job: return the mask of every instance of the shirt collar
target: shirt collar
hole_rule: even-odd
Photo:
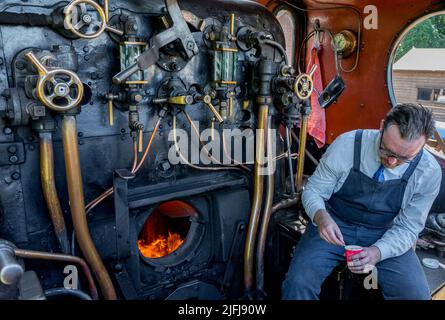
[[[375,144],[375,158],[376,162],[381,163],[381,159],[379,155],[380,141],[381,136],[381,132],[379,131],[376,137]]]

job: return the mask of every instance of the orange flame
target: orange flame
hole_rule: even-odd
[[[167,255],[173,252],[182,245],[184,241],[179,234],[168,231],[168,237],[165,237],[165,235],[158,235],[158,238],[154,240],[150,243],[146,244],[144,240],[138,240],[138,245],[139,249],[143,255],[148,258],[159,258]]]

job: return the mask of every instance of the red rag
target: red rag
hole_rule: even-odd
[[[311,52],[311,59],[307,67],[308,73],[314,64],[318,66],[313,76],[314,87],[315,89],[312,94],[310,99],[311,105],[311,114],[309,118],[308,125],[308,132],[314,139],[318,147],[321,148],[325,145],[326,141],[326,117],[325,110],[321,108],[321,107],[318,101],[318,94],[324,90],[323,88],[321,72],[321,66],[319,60],[318,53],[318,49],[314,47]]]

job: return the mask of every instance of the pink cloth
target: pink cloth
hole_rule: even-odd
[[[312,94],[310,99],[311,105],[311,114],[309,118],[308,125],[308,131],[309,135],[313,137],[318,147],[321,148],[325,145],[326,141],[326,117],[325,110],[320,107],[318,100],[318,96],[317,92],[320,93],[324,90],[323,87],[321,72],[321,67],[318,55],[318,49],[314,46],[311,51],[311,56],[310,61],[307,67],[307,72],[309,72],[314,64],[318,66],[313,76],[314,87],[315,89]]]

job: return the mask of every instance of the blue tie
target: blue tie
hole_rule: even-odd
[[[374,180],[378,182],[383,182],[385,181],[384,172],[384,167],[382,163],[375,173],[373,177]]]

